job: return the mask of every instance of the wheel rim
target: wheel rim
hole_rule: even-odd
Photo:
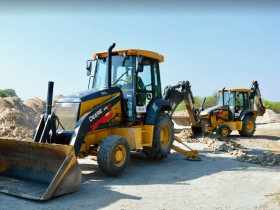
[[[114,164],[119,167],[123,165],[126,159],[126,150],[124,146],[122,145],[120,145],[115,149],[113,157],[114,159]]]
[[[166,125],[164,125],[161,130],[161,145],[166,148],[167,147],[170,140],[170,131],[168,126]]]
[[[252,131],[254,127],[254,125],[252,121],[248,121],[246,127],[246,128],[248,132],[252,132]]]
[[[228,129],[227,128],[223,128],[221,131],[222,136],[227,136],[228,134]]]

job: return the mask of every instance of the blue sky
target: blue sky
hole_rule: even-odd
[[[164,55],[166,61],[161,64],[162,87],[169,85],[174,85],[183,80],[190,80],[194,96],[211,96],[215,91],[224,87],[229,88],[250,88],[252,80],[258,80],[263,99],[273,101],[280,101],[279,81],[280,75],[280,5],[274,1],[267,1],[267,5],[256,1],[239,1],[235,4],[223,3],[232,1],[215,1],[210,5],[208,0],[198,4],[176,1],[140,1],[103,1],[99,3],[92,1],[34,1],[18,1],[14,4],[6,3],[0,9],[0,89],[10,88],[15,89],[18,96],[24,100],[35,97],[46,99],[48,81],[54,81],[54,95],[62,94],[66,95],[87,89],[88,81],[85,68],[87,59],[91,59],[95,52],[106,51],[112,43],[116,43],[115,49],[126,49],[133,48],[154,51]]]

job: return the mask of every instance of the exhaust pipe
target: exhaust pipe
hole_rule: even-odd
[[[225,87],[222,89],[223,99],[223,107],[225,104],[224,97],[224,93]]]
[[[46,109],[46,113],[47,115],[51,114],[52,103],[53,95],[53,90],[54,82],[50,81],[48,83],[47,101]]]
[[[107,67],[108,77],[108,87],[110,90],[111,86],[111,75],[112,59],[112,50],[115,46],[115,43],[114,43],[109,47],[107,55],[108,63]]]

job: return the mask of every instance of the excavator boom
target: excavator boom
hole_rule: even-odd
[[[258,83],[257,81],[253,81],[252,84],[251,89],[251,93],[249,94],[250,106],[253,111],[254,107],[254,99],[256,99],[257,105],[256,103],[257,109],[257,116],[263,116],[265,112],[266,108],[264,107],[262,102],[261,95]]]
[[[172,107],[172,110],[167,112],[172,118],[176,124],[182,125],[185,126],[189,126],[189,124],[185,119],[185,117],[176,116],[172,116],[177,106],[183,101],[184,101],[186,108],[188,112],[191,123],[191,126],[192,132],[195,137],[195,138],[199,138],[203,137],[206,129],[203,122],[199,120],[199,112],[203,109],[203,105],[205,101],[205,98],[201,106],[197,110],[195,107],[195,101],[191,90],[191,86],[189,81],[183,81],[174,86],[166,86],[163,98],[171,103]]]

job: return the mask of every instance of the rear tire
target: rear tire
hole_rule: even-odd
[[[250,115],[246,115],[243,120],[242,130],[240,131],[239,132],[241,136],[248,137],[252,136],[254,134],[256,126],[254,118]]]
[[[130,147],[127,141],[124,137],[116,135],[110,135],[112,136],[107,136],[101,143],[98,150],[97,157],[97,161],[100,169],[107,174],[113,176],[121,174],[126,168],[128,166],[130,159]]]
[[[227,125],[223,124],[219,126],[218,127],[216,131],[216,134],[220,135],[224,137],[229,137],[230,133],[231,133],[230,129]]]
[[[172,147],[174,139],[174,126],[171,117],[167,114],[162,112],[160,113],[159,113],[155,121],[154,125],[154,129],[152,147],[143,147],[143,151],[146,155],[149,158],[157,160],[161,159],[166,158],[169,153],[170,155],[170,151]]]

